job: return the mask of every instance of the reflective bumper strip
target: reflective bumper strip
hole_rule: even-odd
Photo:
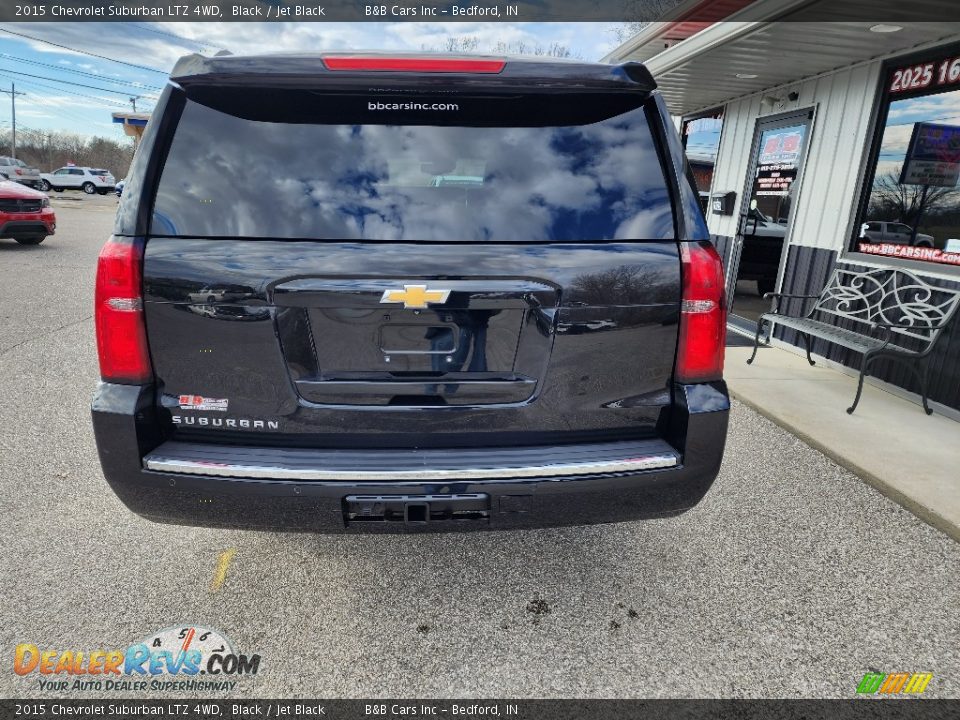
[[[148,455],[143,462],[147,470],[170,473],[235,478],[318,481],[362,481],[379,482],[402,481],[432,481],[550,477],[634,472],[673,467],[678,464],[678,456],[671,454],[658,454],[617,460],[530,466],[475,468],[396,470],[385,471],[381,470],[359,471],[355,470],[246,465],[185,460]]]

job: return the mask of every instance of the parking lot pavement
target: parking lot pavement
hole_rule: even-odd
[[[725,463],[719,480],[700,506],[679,518],[599,527],[464,535],[322,536],[196,529],[155,525],[132,515],[112,496],[98,468],[87,408],[97,377],[91,310],[94,259],[111,226],[113,199],[57,200],[59,233],[35,249],[0,240],[0,424],[0,564],[3,590],[0,594],[0,696],[67,695],[40,691],[36,674],[19,678],[10,671],[14,646],[26,642],[63,650],[123,648],[162,628],[188,623],[219,629],[243,652],[262,656],[258,675],[237,678],[233,696],[712,697],[851,697],[864,672],[932,672],[927,696],[960,697],[960,547],[794,437],[740,404],[734,407]]]
[[[92,317],[92,286],[97,252],[112,230],[118,199],[113,195],[89,197],[80,192],[49,193],[58,221],[57,233],[36,246],[23,246],[10,239],[0,239],[0,267],[4,280],[0,285],[0,352],[6,352],[19,343],[65,327]]]

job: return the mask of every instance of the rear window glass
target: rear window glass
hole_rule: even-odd
[[[350,124],[305,121],[283,122],[242,117],[188,101],[174,135],[157,190],[151,231],[153,235],[338,240],[452,241],[589,241],[635,239],[661,239],[675,236],[668,188],[642,106],[590,124],[523,127],[456,126],[460,97],[443,104],[451,109],[414,109],[443,116],[442,124],[426,125],[423,115],[407,124],[400,113],[371,108],[365,119],[352,114]]]

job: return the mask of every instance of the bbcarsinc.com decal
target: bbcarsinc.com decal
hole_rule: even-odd
[[[260,663],[260,654],[242,654],[236,651],[232,642],[220,632],[197,625],[184,625],[162,629],[123,649],[103,650],[84,650],[49,648],[30,643],[17,644],[14,654],[14,673],[25,678],[37,677],[38,690],[45,692],[87,690],[98,691],[232,691],[237,683],[236,677],[258,674]]]

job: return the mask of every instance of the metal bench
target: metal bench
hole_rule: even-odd
[[[909,271],[897,269],[875,269],[861,272],[845,269],[836,269],[820,295],[764,294],[764,298],[773,298],[772,311],[761,315],[758,321],[753,352],[747,363],[753,364],[764,327],[772,323],[798,331],[803,340],[809,365],[815,364],[810,354],[810,337],[817,337],[861,353],[858,387],[853,404],[846,411],[853,414],[861,397],[864,379],[872,362],[882,356],[903,363],[914,375],[920,385],[923,408],[928,415],[932,414],[927,398],[928,358],[942,331],[950,322],[960,303],[960,292],[931,285]],[[801,313],[808,300],[817,300],[805,315],[795,316],[781,312],[781,300],[801,299]]]

